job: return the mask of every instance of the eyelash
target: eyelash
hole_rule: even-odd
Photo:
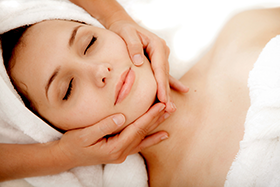
[[[70,96],[72,92],[72,87],[73,89],[72,83],[74,78],[72,78],[69,83],[69,85],[66,93],[63,99],[64,100],[68,100],[68,99]]]
[[[97,39],[95,36],[93,36],[90,42],[84,52],[84,56],[86,54],[88,49],[92,46]]]
[[[74,78],[73,77],[69,83],[69,85],[66,93],[64,97],[63,96],[63,100],[68,100],[68,99],[70,96],[72,92],[72,87],[73,89],[72,83]],[[97,38],[93,36],[90,42],[84,52],[85,55],[87,51],[92,45],[93,45]]]

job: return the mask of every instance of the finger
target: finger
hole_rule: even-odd
[[[169,82],[170,86],[176,90],[181,92],[186,93],[189,91],[189,88],[184,85],[178,80],[169,75]],[[171,95],[170,96],[169,94],[168,102],[166,104],[166,111],[170,113],[171,113],[176,111],[176,105],[172,102]],[[170,92],[168,93],[170,94]]]
[[[80,131],[80,135],[79,138],[82,139],[83,145],[85,146],[89,146],[95,143],[100,139],[105,136],[111,134],[119,128],[125,123],[125,119],[124,115],[120,114],[115,114],[115,115],[108,117],[97,123],[91,126],[85,128]]]
[[[136,31],[132,30],[130,32],[126,32],[122,37],[125,42],[127,46],[128,52],[132,61],[136,66],[140,66],[142,65],[144,61],[144,57],[143,46],[142,42],[139,36]]]
[[[151,58],[152,67],[154,72],[155,77],[157,84],[158,89],[157,91],[157,95],[159,100],[164,103],[167,103],[168,99],[168,93],[167,93],[169,85],[167,76],[166,71],[168,71],[166,68],[165,64],[161,63],[166,61],[163,57],[159,52],[155,52]]]
[[[175,112],[177,108],[175,104],[171,101],[169,101],[168,103],[167,101],[166,108],[166,112],[171,113]]]
[[[171,115],[164,111],[164,105],[159,103],[152,107],[149,111],[138,119],[138,124],[144,127],[136,128],[134,127],[139,125],[136,124],[137,121],[132,124],[125,129],[119,134],[110,137],[106,140],[102,139],[104,141],[100,141],[97,143],[101,143],[104,145],[98,145],[101,147],[106,147],[105,149],[112,157],[111,162],[118,162],[124,158],[129,155],[137,152],[150,146],[154,145],[167,138],[168,134],[164,132],[158,132],[159,134],[155,133],[154,135],[146,137],[148,133],[154,130],[165,120]],[[149,129],[144,130],[145,126]]]
[[[147,136],[150,131],[150,127],[154,127],[151,129],[155,129],[159,124],[157,124],[157,126],[154,125],[157,120],[164,114],[165,105],[161,103],[156,103],[153,107],[149,109],[149,111],[139,118],[134,122],[128,126],[118,135],[119,140],[118,144],[119,148],[115,150],[118,151],[119,149],[126,150],[126,152],[131,152],[132,149],[136,149],[134,148],[139,145],[142,140]]]
[[[149,127],[148,132],[152,132],[153,131],[164,121],[170,116],[170,113],[169,113],[165,111],[166,112],[162,113],[159,117],[154,120],[155,122]]]
[[[162,103],[158,103],[149,110],[149,111],[127,127],[119,134],[112,137],[110,137],[105,141],[107,142],[103,141],[103,145],[106,144],[105,146],[108,148],[108,153],[109,151],[110,155],[114,155],[112,160],[125,157],[131,154],[132,150],[136,150],[139,145],[146,136],[147,136],[148,132],[150,132],[156,128],[162,121],[165,121],[162,119],[160,120],[164,114],[164,106]],[[102,143],[99,140],[98,144]],[[155,139],[157,139],[156,136]]]
[[[144,42],[147,44],[146,49],[147,54],[148,54],[151,61],[151,65],[154,72],[155,78],[157,82],[158,90],[157,94],[158,98],[161,102],[166,103],[168,102],[168,90],[169,84],[168,80],[169,72],[169,66],[168,61],[169,51],[167,46],[166,46],[164,41],[160,39],[154,39]]]
[[[176,90],[180,92],[187,93],[189,90],[189,88],[183,84],[181,82],[170,75],[169,76],[169,82],[171,87]]]
[[[165,113],[164,108],[165,110],[165,105],[162,103],[158,103],[153,106],[153,107],[149,109],[149,111],[136,120],[136,121],[129,126],[132,129],[136,131],[134,132],[140,136],[140,137],[144,138],[149,132],[154,130],[159,124],[156,123],[161,116]]]
[[[162,132],[158,132],[145,138],[140,144],[140,145],[133,150],[132,150],[130,154],[134,154],[139,152],[147,148],[157,144],[163,141],[164,140],[165,140],[169,137],[167,132],[161,131]]]

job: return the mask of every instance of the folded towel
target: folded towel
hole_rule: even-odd
[[[229,171],[225,185],[227,187],[235,187],[239,186],[246,187],[280,187],[280,114],[280,39],[280,35],[272,39],[268,43],[264,48],[249,75],[248,84],[250,92],[251,105],[248,111],[245,123],[245,132],[243,140],[240,143],[240,149],[238,154]]]
[[[7,74],[3,62],[3,58],[1,54],[0,62],[0,143],[43,143],[59,139],[63,135],[51,127],[42,120],[27,109],[14,89]],[[124,163],[119,165],[111,165],[105,166],[105,171],[103,165],[80,167],[56,175],[39,177],[26,178],[25,181],[34,186],[45,187],[43,186],[62,187],[81,187],[86,186],[91,187],[95,186],[99,187],[114,184],[118,184],[118,186],[147,186],[147,175],[145,165],[141,156],[137,154],[128,157]],[[59,19],[80,21],[100,27],[102,27],[101,24],[82,9],[66,0],[0,0],[0,34],[10,30],[24,25],[33,24],[44,20]],[[0,183],[0,186],[13,186],[13,184],[18,184],[19,179],[15,181]],[[103,173],[105,177],[103,180]],[[2,55],[2,50],[0,50]]]

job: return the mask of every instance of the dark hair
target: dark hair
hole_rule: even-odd
[[[4,65],[11,81],[15,89],[20,96],[26,107],[43,120],[50,125],[50,126],[63,133],[64,131],[54,126],[50,123],[44,118],[40,115],[30,100],[25,94],[20,91],[16,85],[15,82],[11,76],[11,71],[13,64],[11,64],[11,60],[13,55],[14,55],[15,49],[20,43],[23,35],[26,31],[31,25],[27,25],[9,31],[1,35],[0,36],[1,45],[2,49],[2,54],[4,62]]]
[[[10,61],[14,52],[15,47],[20,43],[20,40],[23,35],[25,32],[30,26],[26,25],[9,31],[1,35],[0,36],[1,43],[2,47],[2,54],[4,62],[5,67],[9,75],[10,75],[10,69],[11,69],[10,65]]]
[[[0,36],[2,50],[2,54],[5,68],[15,89],[16,89],[18,93],[21,97],[26,107],[33,111],[34,111],[34,108],[28,98],[21,92],[19,90],[15,84],[14,85],[14,80],[12,79],[11,74],[12,64],[10,63],[16,47],[17,47],[20,42],[20,40],[23,35],[30,26],[26,25],[9,31],[1,35]]]

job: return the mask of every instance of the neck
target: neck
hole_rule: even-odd
[[[172,113],[169,118],[168,118],[153,132],[165,131],[169,134],[169,138],[158,144],[141,151],[142,156],[145,158],[148,168],[156,168],[153,170],[149,170],[149,175],[153,172],[157,173],[156,170],[161,169],[167,164],[169,165],[172,164],[172,167],[176,167],[180,161],[180,157],[179,159],[177,154],[175,159],[174,155],[171,150],[175,147],[182,145],[178,141],[184,139],[185,144],[187,144],[193,135],[193,133],[195,130],[193,123],[191,122],[192,118],[190,117],[191,113],[186,112],[190,109],[188,103],[188,99],[187,94],[183,94],[173,91],[172,91],[171,95],[174,102],[177,108],[176,112]],[[188,130],[181,139],[177,137],[182,135],[181,131],[185,129],[186,127]],[[169,170],[172,171],[172,169]],[[173,175],[168,175],[171,176]]]
[[[166,146],[165,143],[171,143],[171,139],[173,142],[173,137],[177,136],[181,129],[184,128],[183,129],[187,128],[188,132],[183,133],[189,137],[193,136],[193,131],[195,131],[198,126],[194,124],[196,124],[195,120],[198,120],[199,116],[199,113],[201,113],[201,108],[203,107],[198,106],[198,104],[197,99],[193,98],[198,94],[182,93],[180,93],[176,91],[172,90],[171,95],[172,99],[176,106],[176,111],[169,116],[171,117],[168,118],[161,124],[152,132],[149,134],[152,134],[161,131],[165,131],[169,134],[169,138],[161,143],[150,148],[143,150],[141,153],[146,156],[146,153],[150,153],[152,151],[157,151],[158,148]],[[191,100],[196,100],[196,102],[195,102]]]
[[[154,132],[165,131],[169,134],[169,138],[165,140],[158,144],[141,151],[142,155],[146,161],[147,166],[150,179],[153,179],[153,181],[163,181],[162,179],[163,178],[167,179],[165,181],[171,180],[175,178],[174,171],[178,171],[178,168],[182,167],[183,163],[187,160],[186,158],[192,155],[191,150],[195,149],[194,146],[199,133],[202,127],[200,122],[201,116],[203,114],[202,110],[205,102],[201,100],[200,92],[197,90],[192,90],[188,93],[184,94],[173,91],[171,92],[171,96],[177,108],[176,112],[172,113]],[[160,184],[155,186],[161,186]]]

